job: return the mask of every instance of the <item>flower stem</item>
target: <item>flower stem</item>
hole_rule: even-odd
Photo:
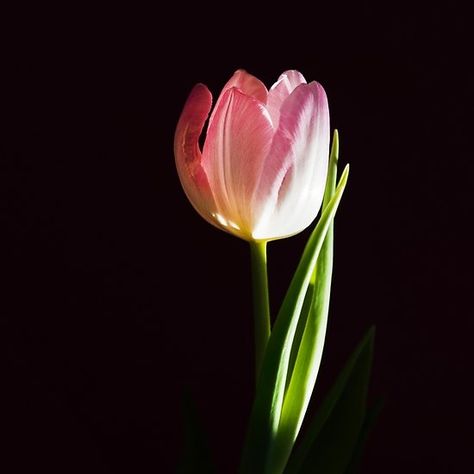
[[[270,336],[271,329],[269,299],[267,269],[267,258],[266,251],[267,241],[261,242],[250,242],[251,254],[252,283],[253,287],[254,323],[255,351],[255,375],[257,380],[259,374],[267,343]]]

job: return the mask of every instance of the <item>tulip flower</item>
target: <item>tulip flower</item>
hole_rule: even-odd
[[[293,449],[303,423],[319,370],[326,332],[331,285],[333,249],[333,221],[347,182],[349,169],[346,165],[337,185],[337,166],[339,150],[338,134],[335,130],[331,154],[329,158],[329,114],[326,93],[318,82],[307,83],[301,73],[293,70],[283,73],[269,91],[259,79],[239,69],[226,84],[212,109],[212,95],[204,84],[196,84],[187,100],[177,126],[174,147],[177,170],[184,190],[197,212],[211,224],[250,243],[251,253],[254,314],[256,390],[240,467],[240,473],[282,474],[314,471],[323,472],[345,472],[365,422],[365,397],[373,335],[369,335],[357,351],[311,424],[297,451]],[[309,226],[323,205],[321,215],[309,239],[272,327],[269,304],[266,248],[267,242],[294,235]],[[327,450],[325,432],[334,436],[331,412],[336,420],[343,420],[341,449]],[[201,151],[200,137],[208,119],[207,130]]]
[[[283,73],[269,91],[260,80],[242,70],[238,70],[225,85],[211,113],[212,96],[206,85],[198,84],[192,90],[183,110],[176,129],[174,147],[177,170],[184,190],[193,206],[204,219],[219,228],[250,242],[252,267],[255,322],[256,371],[258,375],[271,330],[268,291],[266,245],[268,241],[291,236],[305,229],[313,221],[320,209],[325,188],[329,154],[329,114],[326,94],[321,85],[314,81],[308,84],[300,72],[293,70]],[[199,140],[208,116],[209,120],[202,152]]]
[[[321,207],[327,172],[329,149],[329,114],[326,94],[321,85],[314,81],[308,84],[302,74],[294,70],[283,73],[269,91],[260,80],[242,70],[238,70],[224,87],[210,116],[202,152],[198,141],[211,110],[212,96],[206,85],[197,84],[191,92],[177,125],[174,147],[177,170],[183,187],[191,203],[202,217],[215,226],[248,241],[267,241],[287,237],[300,232],[310,225]]]

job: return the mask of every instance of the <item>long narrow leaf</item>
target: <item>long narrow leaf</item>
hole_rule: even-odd
[[[268,343],[257,387],[256,397],[251,415],[241,468],[241,473],[263,473],[267,464],[267,458],[276,434],[279,424],[291,348],[299,316],[314,267],[330,224],[333,220],[347,182],[349,167],[346,166],[334,196],[322,215],[308,242],[277,317],[273,331]]]
[[[333,241],[333,223],[329,228],[318,258],[307,292],[299,319],[293,342],[288,369],[286,392],[291,379],[305,329],[308,316],[315,298],[315,285],[317,273],[322,274],[322,269],[318,270],[319,262],[324,261],[327,269],[326,274],[330,277],[332,273],[329,269],[329,262],[332,263]],[[328,173],[322,209],[326,208],[334,194],[337,180],[337,167],[339,155],[339,138],[338,131],[334,130],[332,145],[328,169]],[[321,276],[317,279],[321,281]]]
[[[333,231],[334,223],[331,223],[318,257],[312,280],[309,286],[305,305],[309,295],[311,299],[302,337],[294,339],[292,353],[298,352],[293,368],[290,364],[288,376],[291,380],[286,391],[277,434],[269,460],[269,472],[275,472],[283,467],[286,463],[304,418],[316,380],[321,361],[326,331],[329,306],[333,260]],[[338,134],[335,130],[333,140],[324,199],[323,210],[327,207],[335,192],[339,151]],[[298,327],[302,325],[300,320]]]
[[[368,410],[364,420],[364,422],[360,432],[358,438],[350,463],[344,474],[358,474],[359,472],[363,453],[367,439],[375,424],[384,406],[384,400],[380,399]]]
[[[288,366],[285,393],[286,394],[290,383],[298,355],[299,349],[305,330],[309,314],[313,305],[314,287],[314,277],[316,270],[314,270],[307,290],[295,333],[293,340]]]
[[[196,404],[190,393],[187,389],[183,398],[184,432],[184,447],[177,470],[177,474],[213,474],[216,472],[212,462],[206,434],[198,415]]]
[[[375,330],[373,326],[354,351],[313,419],[301,443],[294,450],[285,469],[285,474],[301,474],[319,472],[326,474],[343,474],[352,457],[366,412],[366,400],[372,360]]]

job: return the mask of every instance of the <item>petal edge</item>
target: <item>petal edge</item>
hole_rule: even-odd
[[[182,186],[189,200],[198,213],[206,220],[216,226],[216,221],[212,217],[212,213],[215,212],[215,203],[206,174],[202,166],[202,155],[199,144],[199,139],[212,106],[212,95],[207,87],[202,84],[196,84],[191,91],[185,104],[176,128],[174,143],[175,162]]]

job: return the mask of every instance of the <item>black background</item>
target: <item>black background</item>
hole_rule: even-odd
[[[3,15],[3,76],[9,81],[2,91],[5,120],[2,135],[2,270],[7,282],[2,286],[0,427],[3,437],[0,460],[4,472],[23,472],[34,467],[52,472],[142,473],[173,472],[181,447],[180,401],[185,387],[190,387],[208,429],[219,472],[235,472],[252,398],[252,333],[248,245],[209,226],[191,209],[177,180],[172,151],[173,131],[186,96],[196,82],[205,82],[215,95],[235,69],[243,67],[271,86],[281,72],[292,67],[323,84],[329,97],[332,125],[341,133],[341,163],[351,162],[350,181],[337,217],[335,271],[327,342],[316,395],[322,396],[353,347],[372,323],[378,327],[371,399],[383,394],[387,403],[365,454],[363,473],[467,472],[472,434],[467,384],[472,373],[472,272],[469,227],[472,216],[472,153],[470,147],[473,78],[470,70],[469,15],[455,2],[421,7],[357,2],[349,6],[320,3],[259,6],[254,2],[206,7],[202,4],[104,9],[42,8]],[[269,245],[272,308],[277,309],[307,237],[308,233]]]

